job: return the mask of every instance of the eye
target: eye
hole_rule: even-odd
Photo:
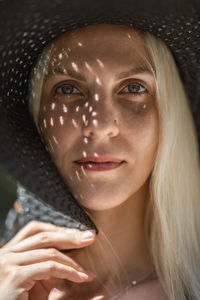
[[[133,83],[129,84],[122,90],[125,91],[128,93],[137,94],[139,95],[147,92],[147,89],[142,85],[138,83]]]
[[[78,93],[80,93],[78,89],[77,89],[71,84],[62,84],[62,85],[56,88],[55,90],[55,94],[62,94],[66,95],[77,94],[77,92],[75,93],[72,92],[74,91],[78,91]]]

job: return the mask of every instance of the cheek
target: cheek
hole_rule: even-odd
[[[79,133],[80,127],[78,123],[76,114],[66,106],[64,104],[64,110],[62,104],[60,104],[55,107],[51,105],[48,107],[44,105],[43,110],[40,114],[39,119],[39,124],[40,132],[47,150],[51,155],[54,161],[58,165],[60,164],[62,155],[69,149],[77,137]]]
[[[146,114],[144,118],[141,118],[141,120],[138,120],[137,125],[133,126],[132,129],[132,133],[130,134],[135,148],[135,152],[137,153],[138,162],[147,168],[152,168],[155,158],[157,151],[158,142],[159,134],[159,125],[158,118],[156,110],[152,109]]]

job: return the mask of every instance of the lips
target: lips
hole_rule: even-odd
[[[92,156],[88,156],[80,159],[74,162],[76,163],[81,167],[82,167],[87,170],[94,171],[103,171],[110,170],[114,169],[118,167],[126,161],[119,159],[115,157],[110,156],[106,155],[108,156],[102,156],[98,157]]]
[[[108,156],[100,156],[98,157],[94,156],[90,156],[84,157],[76,161],[77,162],[79,163],[84,162],[93,162],[100,163],[111,162],[118,163],[122,162],[122,160],[111,156],[106,155]]]

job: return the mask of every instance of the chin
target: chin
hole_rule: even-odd
[[[119,193],[115,193],[115,195],[114,197],[113,192],[107,193],[101,193],[97,191],[92,194],[90,193],[84,193],[84,192],[74,195],[79,204],[83,207],[87,209],[98,211],[112,209],[120,205],[126,201],[127,197],[128,196],[123,195],[119,195]]]

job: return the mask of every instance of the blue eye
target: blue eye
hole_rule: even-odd
[[[127,89],[127,93],[140,94],[146,93],[147,91],[147,89],[142,85],[138,83],[130,83],[132,84],[128,84],[123,90]]]
[[[62,85],[57,88],[56,87],[55,93],[58,94],[62,94],[69,95],[74,94],[73,92],[74,90],[78,91],[79,94],[78,88],[77,90],[73,85],[69,84],[64,84]],[[75,94],[77,94],[76,92]]]

